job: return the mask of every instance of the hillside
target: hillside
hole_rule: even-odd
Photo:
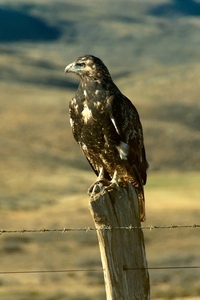
[[[6,15],[5,19],[1,18],[4,35],[0,35],[0,48],[1,84],[5,83],[5,89],[2,102],[6,96],[8,83],[11,91],[14,84],[18,84],[23,92],[24,84],[33,86],[39,90],[57,88],[55,99],[59,96],[61,89],[66,91],[66,107],[74,89],[76,89],[78,80],[72,76],[64,77],[63,70],[66,65],[82,53],[91,53],[102,58],[108,67],[115,81],[123,92],[129,97],[138,108],[144,128],[145,140],[148,158],[152,170],[166,169],[187,170],[200,169],[199,151],[200,141],[199,127],[200,123],[199,86],[199,52],[200,38],[199,34],[200,22],[198,11],[194,15],[189,8],[179,9],[178,1],[170,2],[143,1],[132,1],[118,2],[113,6],[104,1],[99,4],[88,1],[83,5],[81,1],[38,2],[23,0],[14,5],[12,1],[1,1],[0,12],[1,16]],[[12,102],[17,100],[12,98],[8,100],[12,107]],[[199,8],[199,4],[195,2],[195,7]],[[29,100],[29,93],[27,93],[27,104]],[[37,104],[32,108],[37,110]],[[26,35],[30,32],[29,39]],[[2,138],[5,132],[3,128]],[[24,109],[23,104],[20,109]]]
[[[104,0],[100,1],[64,0],[55,1],[51,0],[0,0],[0,141],[0,229],[37,228],[56,228],[93,226],[88,209],[88,197],[85,193],[95,177],[73,138],[69,124],[68,105],[76,90],[79,79],[71,75],[64,75],[64,67],[82,53],[90,53],[100,57],[108,67],[115,82],[123,93],[132,100],[139,112],[143,126],[147,156],[150,166],[145,192],[147,212],[147,224],[159,225],[180,224],[199,224],[200,117],[200,1],[184,0]],[[1,270],[21,270],[92,269],[101,267],[96,236],[94,232],[66,234],[2,234],[0,251],[1,259]],[[87,271],[80,273],[48,273],[0,275],[0,298],[7,300],[15,299],[20,300],[76,300],[105,299],[102,273],[94,273]],[[190,266],[199,265],[199,242],[197,238],[199,228],[189,229],[145,231],[146,250],[149,266]],[[186,270],[173,270],[151,271],[151,293],[154,300],[168,299],[187,300],[200,296],[199,283],[199,270]]]

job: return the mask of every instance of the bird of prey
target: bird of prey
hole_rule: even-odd
[[[141,221],[145,221],[145,212],[144,193],[143,186],[146,182],[147,176],[146,172],[148,167],[143,140],[143,131],[139,116],[135,107],[127,97],[123,95],[113,81],[107,68],[100,59],[92,55],[84,55],[79,57],[65,68],[65,73],[74,73],[80,76],[80,83],[77,92],[70,102],[69,106],[70,122],[75,140],[77,141],[93,170],[97,176],[95,183],[88,189],[91,193],[96,183],[102,182],[106,189],[119,188],[119,185],[124,186],[130,183],[135,187],[138,195],[140,210],[140,217]]]

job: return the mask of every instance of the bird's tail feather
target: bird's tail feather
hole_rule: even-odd
[[[145,222],[146,218],[145,207],[145,200],[144,193],[143,182],[141,177],[140,174],[135,166],[133,167],[134,173],[135,182],[134,180],[132,183],[133,185],[136,189],[138,197],[139,202],[140,218],[141,222]]]
[[[144,192],[142,191],[138,191],[139,208],[140,212],[140,218],[141,222],[145,222],[146,218],[145,207],[145,203]]]

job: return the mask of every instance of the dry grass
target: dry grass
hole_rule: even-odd
[[[95,232],[70,232],[63,234],[59,233],[21,234],[6,234],[1,236],[1,255],[2,259],[1,270],[11,271],[15,270],[48,270],[71,269],[101,269],[97,239]],[[180,224],[190,224],[199,222],[199,200],[200,192],[199,187],[194,183],[199,181],[199,173],[182,174],[178,173],[150,174],[149,183],[146,189],[147,209],[147,224],[157,225]],[[94,272],[87,271],[79,273],[48,273],[27,275],[23,274],[0,276],[1,286],[0,292],[4,299],[12,299],[13,295],[18,299],[23,299],[20,295],[26,295],[25,299],[82,299],[98,299],[104,298],[104,292],[103,277],[101,272]],[[81,192],[82,188],[77,184],[77,191],[72,193],[67,196],[55,197],[50,204],[41,200],[40,209],[30,209],[26,210],[13,207],[5,208],[1,213],[1,228],[11,229],[54,228],[71,228],[93,226],[88,207],[88,196]],[[199,265],[199,243],[197,239],[199,229],[176,229],[172,230],[166,229],[158,229],[151,231],[144,230],[146,242],[147,257],[149,266],[182,266]],[[150,274],[151,280],[151,288],[153,299],[162,295],[162,299],[175,299],[175,295],[195,295],[199,294],[198,276],[199,270],[167,270],[155,271],[151,270]],[[73,185],[75,175],[87,179],[84,189],[92,182],[93,176],[92,172],[71,170],[68,176],[68,186]],[[60,181],[60,185],[65,185],[62,172],[52,184],[52,189],[60,189],[56,183]],[[187,181],[187,188],[184,187]]]
[[[88,198],[86,194],[87,188],[95,178],[72,137],[68,122],[67,99],[71,98],[74,93],[55,89],[38,88],[29,84],[25,85],[1,83],[1,91],[4,96],[1,102],[1,174],[0,180],[1,194],[0,200],[1,208],[1,228],[9,229],[22,228],[53,228],[93,226],[87,206]],[[101,268],[97,239],[94,232],[85,233],[47,234],[1,235],[1,270],[41,270]],[[147,224],[158,225],[173,224],[186,224],[199,223],[199,173],[194,171],[183,173],[172,171],[164,172],[154,172],[150,170],[148,183],[146,188],[147,216]],[[9,300],[13,298],[20,299],[90,299],[101,299],[105,298],[102,272],[95,273],[87,271],[82,273],[51,273],[22,275],[0,275],[0,281],[1,287],[0,294],[3,298]],[[199,265],[199,254],[198,229],[186,229],[145,231],[146,249],[149,266],[192,265]],[[150,271],[152,295],[153,299],[174,299],[178,296],[199,295],[199,286],[198,282],[199,270],[169,271]],[[163,150],[159,148],[153,155],[162,157]],[[145,113],[146,107],[142,104],[141,109]],[[148,120],[152,127],[153,121]]]
[[[82,53],[92,53],[102,58],[109,68],[118,86],[135,104],[139,111],[143,125],[148,158],[150,165],[148,185],[145,190],[146,194],[147,224],[158,225],[199,223],[200,196],[199,175],[200,162],[199,149],[200,145],[199,66],[199,17],[192,16],[171,18],[163,16],[154,17],[149,10],[156,5],[162,5],[168,1],[126,1],[126,5],[119,1],[110,6],[106,0],[96,5],[93,0],[83,4],[81,0],[65,1],[33,1],[21,0],[16,3],[8,0],[2,2],[26,14],[42,18],[45,22],[58,26],[62,33],[60,40],[49,42],[24,42],[0,44],[1,55],[0,60],[1,71],[0,132],[0,208],[0,228],[6,229],[53,228],[93,226],[88,207],[87,189],[95,177],[73,139],[68,119],[68,102],[73,95],[77,80],[70,76],[64,77],[63,71],[65,66]],[[63,234],[59,233],[21,234],[4,234],[0,238],[1,271],[77,269],[101,269],[97,239],[95,232],[69,232]],[[105,299],[103,276],[101,272],[83,272],[20,274],[0,275],[0,297],[5,300],[20,300]],[[199,229],[189,229],[159,230],[145,231],[147,257],[149,266],[185,266],[200,265],[199,254]],[[197,300],[200,295],[199,280],[199,269],[187,270],[170,270],[150,271],[152,299],[156,300],[171,299]]]

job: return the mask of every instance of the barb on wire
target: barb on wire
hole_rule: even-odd
[[[200,228],[200,224],[184,225],[177,225],[173,224],[160,226],[154,225],[149,225],[137,227],[135,227],[130,224],[129,226],[115,227],[111,227],[110,225],[106,226],[103,226],[103,227],[99,229],[90,227],[76,228],[67,228],[49,229],[45,228],[35,229],[21,229],[9,230],[1,229],[0,231],[0,235],[8,233],[14,233],[12,234],[19,233],[39,233],[58,232],[64,233],[67,232],[75,232],[82,231],[87,233],[91,231],[106,230],[110,230],[108,231],[115,230],[127,230],[132,231],[130,230],[140,229],[144,230],[147,229],[151,231],[155,229],[171,229],[190,228]]]

